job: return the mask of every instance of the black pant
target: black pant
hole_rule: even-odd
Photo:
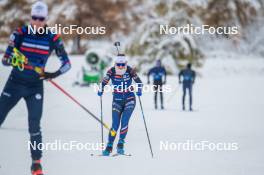
[[[182,104],[184,109],[185,107],[185,102],[186,92],[188,89],[189,97],[189,107],[191,110],[192,106],[192,84],[190,83],[183,83],[183,91]]]
[[[43,84],[42,82],[34,84],[26,83],[28,84],[19,83],[16,81],[12,80],[12,77],[10,77],[6,84],[2,93],[0,97],[0,126],[2,125],[7,116],[7,115],[12,108],[16,105],[21,98],[23,98],[26,102],[28,113],[28,123],[29,127],[30,139],[31,143],[37,145],[42,142],[42,138],[40,126],[40,122],[42,114],[43,102]],[[42,154],[42,151],[37,148],[38,149],[33,149],[33,147],[31,147],[31,156],[33,160],[37,160],[41,158]]]
[[[155,91],[154,96],[155,107],[157,107],[157,97],[159,91],[160,93],[160,101],[162,109],[163,107],[163,97],[162,84],[163,86],[162,81],[154,81],[154,85],[153,83],[154,87],[154,93]]]

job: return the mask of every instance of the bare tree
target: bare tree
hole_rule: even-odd
[[[128,3],[125,1],[120,1],[102,0],[98,1],[90,0],[74,0],[75,7],[76,6],[73,19],[69,20],[65,18],[65,15],[61,14],[58,17],[57,22],[68,24],[74,24],[78,26],[83,28],[92,26],[93,27],[100,26],[106,28],[106,34],[100,37],[103,37],[101,38],[110,37],[112,33],[118,31],[127,32],[129,29],[128,24],[128,20],[126,20],[125,12],[128,7]],[[98,38],[98,35],[79,35],[76,33],[69,37],[73,39],[74,45],[73,43],[74,49],[71,51],[74,53],[81,53],[84,51],[81,46],[81,39],[89,39]],[[122,27],[127,25],[127,28]]]

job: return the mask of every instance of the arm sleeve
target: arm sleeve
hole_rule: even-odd
[[[152,73],[153,68],[152,70],[151,68],[148,72],[147,77],[148,82],[149,82],[149,78]]]
[[[196,77],[196,73],[197,72],[193,71],[193,81],[192,81],[194,84]]]
[[[178,75],[179,82],[180,80],[181,82],[181,77],[183,73],[183,71],[181,70]]]
[[[163,66],[164,74],[164,79],[166,82],[167,77],[167,73],[165,68]]]
[[[134,81],[136,82],[138,91],[142,91],[143,85],[142,81],[141,80],[138,76],[134,68],[133,70],[131,67],[129,67],[130,71],[129,69],[130,73],[130,74]]]
[[[110,80],[113,73],[113,69],[112,68],[108,70],[105,77],[103,79],[101,83],[101,89],[103,92],[105,85],[107,85],[109,81]]]
[[[13,51],[14,47],[19,48],[21,41],[21,40],[23,33],[21,28],[19,28],[16,30],[10,35],[9,42],[8,46],[4,54],[2,61],[3,65],[8,66],[12,65],[10,64],[11,60],[10,60],[13,55]]]
[[[70,61],[66,52],[60,35],[56,34],[53,38],[54,45],[56,54],[60,60],[61,62],[61,66],[59,70],[57,72],[59,75],[64,73],[70,70],[71,66],[71,65]]]

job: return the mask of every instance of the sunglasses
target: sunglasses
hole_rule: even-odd
[[[45,17],[32,16],[32,20],[37,21],[37,20],[43,22],[45,19]]]
[[[119,67],[125,67],[126,65],[126,63],[116,63],[116,66]]]

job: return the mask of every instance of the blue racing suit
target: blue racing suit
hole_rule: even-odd
[[[155,108],[157,108],[157,98],[158,90],[160,93],[160,98],[161,108],[163,108],[163,94],[162,85],[166,83],[166,75],[167,77],[166,69],[162,66],[157,66],[153,67],[153,68],[149,70],[148,75],[148,83],[149,81],[149,77],[152,76],[153,76],[153,83],[155,92],[154,97]],[[163,79],[164,77],[164,81]]]
[[[21,53],[27,57],[28,61],[28,65],[25,65],[25,69],[22,71],[17,68],[18,67],[13,67],[12,71],[0,97],[0,126],[2,125],[8,114],[11,109],[17,104],[19,100],[23,98],[26,102],[28,113],[28,121],[30,137],[30,140],[32,144],[36,143],[37,145],[42,143],[42,137],[40,125],[41,115],[42,117],[43,99],[43,80],[40,79],[40,75],[35,71],[33,67],[38,67],[44,70],[47,60],[54,49],[61,62],[61,67],[56,73],[57,76],[62,74],[69,70],[71,66],[70,62],[66,53],[60,36],[56,34],[52,34],[49,30],[48,32],[43,34],[38,34],[28,33],[28,26],[24,26],[17,29],[11,34],[9,44],[3,58],[2,63],[7,66],[10,66],[10,61],[13,54],[13,47],[17,48]],[[39,160],[42,156],[42,151],[39,149],[34,149],[31,146],[31,155],[33,160]]]
[[[186,90],[188,90],[189,94],[189,106],[191,110],[192,108],[192,87],[195,80],[196,75],[195,71],[192,70],[188,68],[185,69],[181,71],[180,72],[178,76],[179,76],[179,81],[183,83],[183,90],[182,105],[185,110],[185,102]],[[181,77],[183,77],[183,81],[181,81]]]
[[[112,125],[111,130],[109,133],[108,139],[108,143],[113,143],[120,125],[121,123],[120,136],[120,140],[124,141],[126,137],[128,130],[128,128],[129,120],[132,114],[136,104],[135,94],[134,93],[134,87],[130,85],[132,85],[132,78],[137,84],[138,93],[139,91],[141,94],[143,84],[139,77],[137,75],[134,69],[127,65],[127,69],[124,75],[117,75],[115,72],[115,68],[113,67],[107,71],[107,73],[102,82],[102,89],[103,91],[105,85],[107,85],[110,79],[111,79],[113,87],[113,91],[112,114]]]

